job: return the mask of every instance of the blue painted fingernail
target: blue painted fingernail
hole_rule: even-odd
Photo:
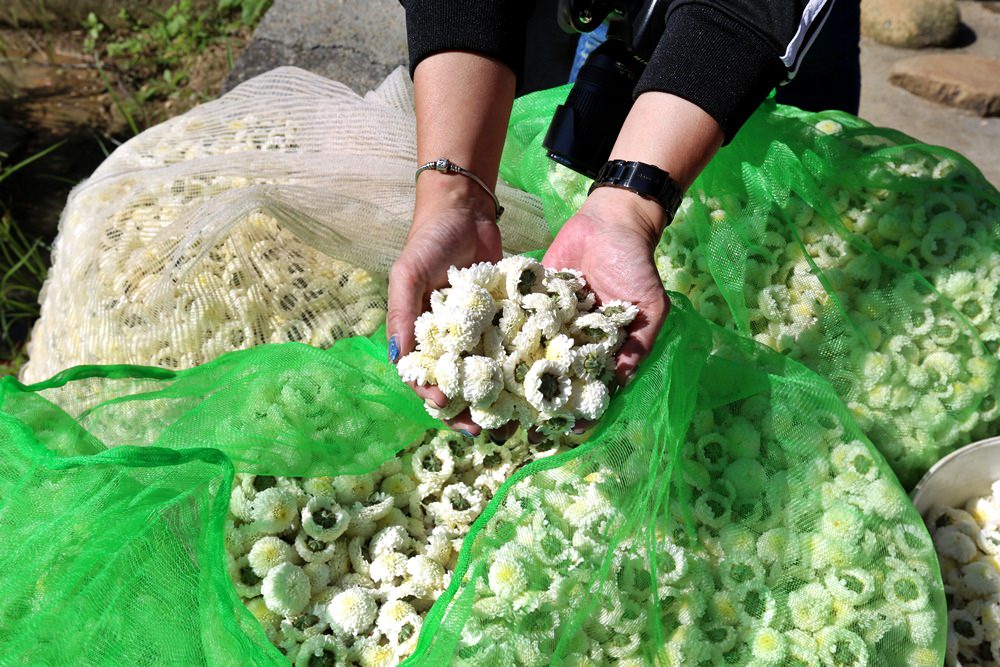
[[[473,434],[470,432],[466,430],[461,430],[459,433],[468,438],[474,438]]]
[[[400,352],[396,336],[394,335],[390,337],[388,347],[388,356],[391,363],[395,364],[399,358]]]

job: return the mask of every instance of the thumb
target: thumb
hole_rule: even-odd
[[[627,385],[635,374],[639,364],[649,355],[670,309],[670,302],[666,293],[661,291],[656,299],[640,309],[639,313],[630,327],[626,340],[616,356],[615,373],[616,380],[621,387]]]
[[[393,364],[415,348],[414,335],[414,322],[421,313],[423,304],[424,284],[409,267],[405,260],[398,259],[389,272],[387,324],[387,334],[389,338],[389,359]]]

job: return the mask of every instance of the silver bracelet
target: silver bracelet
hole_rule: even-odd
[[[445,158],[440,158],[436,160],[428,162],[418,167],[415,173],[415,181],[422,172],[429,169],[433,169],[441,173],[456,173],[470,178],[486,191],[494,201],[496,212],[496,219],[498,222],[504,210],[496,195],[486,184],[483,180],[473,173],[456,164]]]

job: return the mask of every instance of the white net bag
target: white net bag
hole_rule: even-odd
[[[142,133],[116,150],[68,199],[54,247],[52,268],[41,295],[41,316],[33,331],[21,380],[31,383],[78,364],[136,363],[182,369],[203,363],[223,352],[269,342],[299,341],[323,348],[346,336],[370,334],[385,320],[386,273],[405,242],[413,207],[416,157],[415,121],[410,80],[403,68],[394,72],[375,90],[361,97],[344,85],[292,67],[282,67],[252,79],[222,97]],[[497,193],[506,210],[501,225],[505,252],[515,253],[546,246],[550,238],[537,198],[500,182]]]

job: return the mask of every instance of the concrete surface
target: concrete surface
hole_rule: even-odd
[[[933,48],[916,51],[882,45],[866,38],[862,38],[862,87],[860,116],[873,124],[895,128],[921,141],[954,149],[972,161],[996,187],[1000,187],[1000,117],[982,118],[973,113],[926,100],[889,83],[889,76],[892,66],[896,61],[919,54],[936,53],[964,53],[1000,60],[1000,14],[987,9],[982,2],[966,0],[959,3],[965,28],[959,46],[948,49]]]
[[[404,11],[398,0],[277,0],[261,21],[251,42],[242,53],[224,84],[225,91],[247,79],[281,65],[294,65],[345,83],[361,94],[371,90],[393,70],[407,61],[405,22]]]

